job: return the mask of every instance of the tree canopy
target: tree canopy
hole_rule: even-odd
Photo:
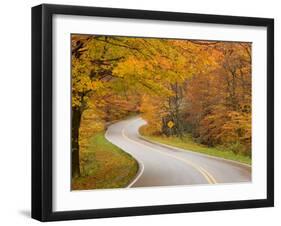
[[[72,170],[73,176],[80,175],[79,158],[79,153],[87,143],[87,137],[91,134],[105,129],[108,122],[123,118],[132,114],[140,114],[148,123],[145,129],[146,133],[181,137],[190,132],[196,141],[210,146],[223,145],[236,152],[242,152],[247,155],[251,155],[251,43],[213,41],[165,39],[86,35],[72,35],[72,128]],[[172,129],[168,125],[169,121],[173,122]]]

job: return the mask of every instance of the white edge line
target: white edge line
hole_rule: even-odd
[[[127,136],[126,135],[124,132],[124,128],[123,127],[122,133],[124,138],[125,138],[132,142],[132,141],[138,144],[149,148],[155,152],[159,153],[163,155],[171,157],[187,164],[192,167],[200,173],[206,179],[209,184],[215,184],[217,183],[213,176],[206,170],[203,168],[192,162],[177,156],[167,153],[147,145],[148,144],[144,144],[138,141],[133,140]],[[202,170],[204,169],[204,171]]]
[[[135,177],[131,182],[126,188],[129,188],[133,186],[139,179],[140,178],[144,171],[144,165],[141,161],[137,160],[133,155],[133,157],[137,162],[139,166],[138,172],[137,173]]]
[[[113,143],[111,141],[108,137],[108,129],[107,129],[104,136],[105,136],[106,139],[111,143],[119,148],[123,151],[130,155],[134,158],[138,165],[138,170],[135,177],[134,178],[125,188],[129,188],[133,186],[139,179],[143,173],[144,171],[144,164],[138,159],[133,155],[132,154],[127,152]]]
[[[176,147],[165,144],[155,141],[149,139],[139,134],[139,138],[144,140],[150,143],[158,145],[172,149],[183,152],[191,152],[193,154],[201,155],[201,156],[215,159],[230,162],[238,165],[242,165],[246,167],[252,168],[251,165],[228,159],[223,158],[221,157],[213,156],[206,154],[189,150],[187,149],[183,149]]]
[[[198,172],[202,174],[209,184],[215,184],[217,183],[213,176],[207,171],[206,172],[205,168],[203,173],[199,170],[203,169],[202,167],[198,166],[195,164],[188,162],[185,160],[183,161],[182,159],[175,156],[161,151],[136,141],[133,141],[141,145],[143,145],[148,147],[155,151],[164,155],[172,157],[180,161],[182,161],[195,168]],[[139,165],[139,170],[141,165],[141,170],[139,171],[138,172],[135,178],[126,188],[130,188],[140,177],[142,174],[144,170],[144,164],[132,155],[129,153],[138,163]],[[124,127],[121,132],[126,139],[131,140],[131,139],[124,134]],[[105,134],[105,138],[109,141],[111,142],[110,139],[108,139],[107,135],[108,129]],[[139,132],[138,135],[140,136]],[[126,124],[131,124],[129,123],[128,123]],[[211,176],[211,177],[209,176],[210,174]],[[160,145],[161,147],[161,144]]]

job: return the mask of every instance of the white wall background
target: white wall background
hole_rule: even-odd
[[[0,224],[5,226],[14,225],[39,225],[37,221],[30,219],[30,187],[31,180],[30,176],[31,154],[31,110],[31,50],[31,6],[42,3],[42,1],[31,0],[27,1],[10,0],[1,2],[0,22],[1,26],[0,45],[0,115],[0,201]],[[236,226],[241,225],[263,225],[270,224],[275,225],[280,220],[281,206],[281,164],[279,164],[281,143],[280,137],[281,133],[281,108],[279,104],[281,96],[281,89],[277,90],[280,79],[281,67],[278,63],[281,59],[281,47],[280,43],[281,37],[281,18],[279,2],[275,0],[257,1],[234,0],[230,1],[220,0],[205,1],[201,0],[174,0],[170,1],[144,0],[139,1],[125,0],[97,0],[93,1],[87,0],[62,0],[58,1],[48,1],[44,3],[66,4],[107,7],[130,8],[152,10],[175,11],[198,13],[221,14],[244,16],[267,17],[275,18],[275,61],[276,65],[275,72],[275,113],[276,117],[275,122],[275,160],[276,164],[275,171],[276,191],[275,208],[268,208],[192,213],[131,217],[76,221],[60,222],[52,223],[56,225],[121,225],[126,226],[135,225],[218,225]]]

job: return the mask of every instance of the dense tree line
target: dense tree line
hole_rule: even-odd
[[[187,133],[192,133],[193,138],[198,142],[211,146],[224,146],[235,152],[239,152],[247,155],[251,155],[251,43],[245,43],[163,39],[78,35],[72,35],[72,176],[80,176],[79,154],[87,144],[87,140],[94,132],[104,130],[109,122],[125,117],[133,113],[141,114],[148,123],[145,129],[148,134],[183,137]],[[173,122],[173,127],[168,126],[168,122]]]

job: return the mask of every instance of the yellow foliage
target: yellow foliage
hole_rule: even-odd
[[[83,114],[80,131],[80,142],[83,146],[89,134],[104,130],[107,122],[123,118],[133,113],[141,112],[143,117],[148,123],[146,130],[151,134],[158,134],[163,133],[163,128],[167,125],[162,121],[173,120],[175,124],[173,128],[176,134],[187,125],[191,125],[192,132],[203,142],[209,145],[240,143],[243,150],[248,152],[251,148],[251,44],[231,42],[161,39],[149,38],[113,37],[107,36],[73,35],[72,40],[72,108],[80,110]]]

